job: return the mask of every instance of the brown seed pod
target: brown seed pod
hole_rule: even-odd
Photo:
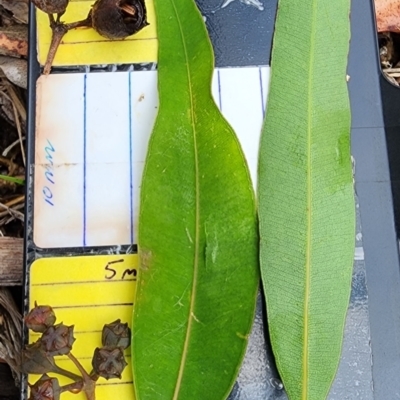
[[[112,323],[104,325],[102,332],[102,346],[109,346],[120,347],[124,349],[128,348],[130,345],[131,331],[127,323],[121,323],[120,318]]]
[[[38,8],[48,14],[62,14],[65,12],[69,2],[69,0],[32,0],[33,4]]]
[[[40,340],[45,352],[52,356],[69,354],[72,348],[75,339],[73,335],[74,326],[67,326],[62,323],[49,327],[43,334]]]
[[[31,390],[30,396],[28,400],[59,400],[61,392],[59,382],[57,378],[50,377],[45,373],[35,384],[29,385]]]
[[[41,333],[45,332],[47,328],[55,324],[56,318],[55,313],[51,307],[46,305],[42,306],[38,306],[35,301],[35,306],[27,315],[24,319],[25,323],[28,329],[30,329],[35,332],[41,332]]]
[[[127,364],[125,360],[124,355],[122,348],[118,347],[104,347],[95,349],[92,361],[92,366],[95,373],[104,378],[108,380],[108,379],[117,378],[121,379],[121,375]]]
[[[91,19],[93,28],[101,35],[110,39],[123,39],[136,33],[149,24],[146,19],[146,9],[144,0],[97,0],[94,5],[89,15]]]

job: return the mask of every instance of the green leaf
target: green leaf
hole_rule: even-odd
[[[133,318],[132,361],[137,400],[163,400],[224,399],[229,394],[244,355],[254,315],[256,294],[259,280],[258,261],[258,239],[255,204],[251,181],[244,157],[236,136],[215,105],[211,93],[211,81],[214,65],[212,49],[202,17],[193,0],[155,0],[159,46],[158,67],[159,111],[150,142],[142,183],[139,222],[139,244],[140,266]]]
[[[7,175],[0,174],[0,179],[20,185],[24,185],[25,184],[25,180],[13,177],[11,177]]]
[[[350,150],[350,113],[346,81],[346,70],[349,40],[349,0],[280,0],[275,30],[271,69],[271,78],[267,115],[262,134],[259,165],[259,207],[261,246],[260,253],[263,284],[265,290],[270,336],[279,371],[291,400],[325,400],[335,375],[340,357],[343,332],[350,293],[354,248],[355,215]]]

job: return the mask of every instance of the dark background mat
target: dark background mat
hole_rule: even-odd
[[[277,0],[260,0],[263,6],[263,11],[255,6],[246,4],[238,0],[234,0],[223,8],[220,8],[223,3],[221,0],[196,0],[197,3],[203,15],[206,19],[206,23],[214,48],[216,63],[217,67],[235,66],[264,65],[269,65],[271,50],[274,25],[277,6]]]

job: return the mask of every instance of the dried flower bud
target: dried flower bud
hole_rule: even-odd
[[[56,317],[52,308],[46,305],[42,306],[38,306],[35,301],[35,306],[27,315],[24,320],[27,328],[35,332],[43,333],[46,329],[54,324],[56,320]]]
[[[54,356],[57,355],[64,355],[69,353],[75,340],[73,336],[73,332],[74,326],[67,326],[61,323],[57,325],[49,327],[43,334],[41,340],[42,345],[45,351],[49,354]]]
[[[60,400],[60,388],[59,384],[58,379],[49,377],[48,375],[44,374],[36,383],[30,386],[30,396],[28,400]]]
[[[28,345],[22,352],[21,368],[23,373],[42,374],[54,371],[55,365],[54,357],[46,353],[46,351],[42,347],[40,340],[35,343]]]
[[[120,347],[124,349],[128,348],[130,345],[131,332],[129,327],[127,323],[121,323],[120,318],[112,323],[104,325],[102,332],[102,345],[107,346]]]
[[[102,348],[96,348],[93,357],[92,362],[92,366],[95,372],[100,376],[106,379],[119,378],[119,380],[124,369],[127,364],[124,357],[123,350],[119,347],[104,347]]]

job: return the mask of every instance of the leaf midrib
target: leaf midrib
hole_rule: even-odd
[[[304,323],[303,338],[302,391],[302,400],[307,400],[308,396],[309,362],[309,350],[308,346],[309,338],[309,304],[310,290],[311,268],[311,251],[312,217],[312,199],[312,176],[311,169],[312,165],[311,158],[312,118],[312,82],[313,74],[316,26],[316,0],[313,0],[312,5],[311,38],[309,51],[310,57],[308,75],[308,89],[307,94],[308,98],[307,121],[307,231],[306,242],[305,287],[304,312],[303,319]]]
[[[190,109],[194,148],[195,168],[195,239],[194,237],[195,248],[193,266],[193,281],[191,293],[187,328],[181,360],[176,384],[173,397],[173,400],[177,400],[180,392],[188,351],[188,346],[194,318],[193,317],[194,304],[197,292],[198,267],[199,245],[199,223],[200,219],[199,200],[199,174],[198,155],[196,129],[194,122],[194,116],[193,97],[191,81],[191,77],[186,44],[183,32],[181,21],[179,17],[174,0],[170,0],[179,27],[186,63],[185,63],[189,85]]]

